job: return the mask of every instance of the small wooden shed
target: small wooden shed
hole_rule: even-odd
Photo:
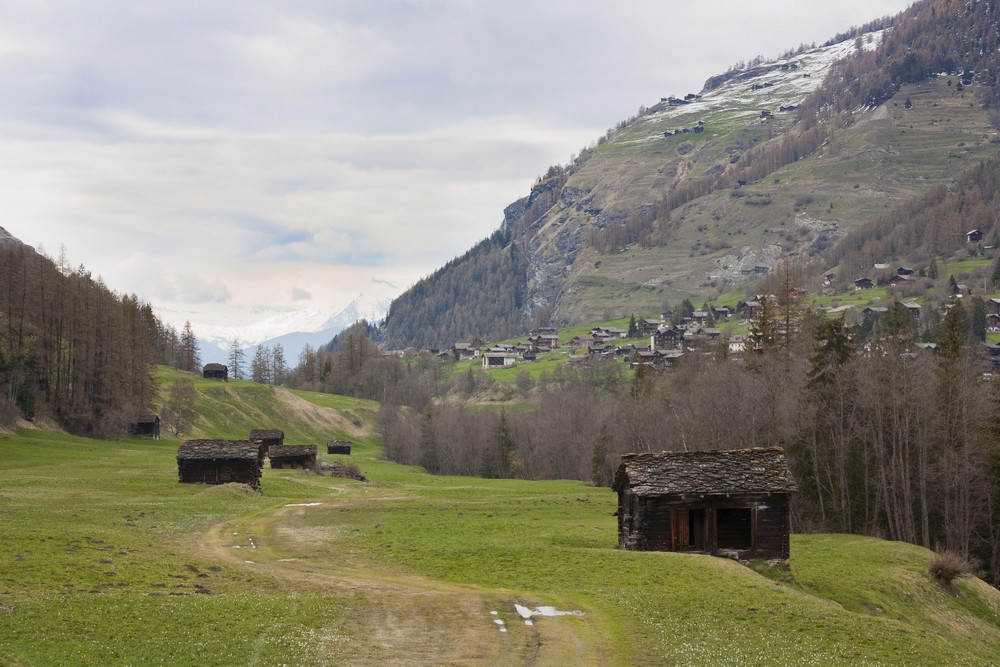
[[[208,363],[203,368],[203,379],[216,379],[226,381],[228,381],[228,367],[225,365],[217,363]]]
[[[352,442],[339,440],[330,440],[327,444],[327,454],[333,454],[350,455],[352,448]]]
[[[272,468],[295,469],[305,469],[309,470],[317,468],[317,445],[274,445],[269,448],[269,457]]]
[[[259,489],[263,463],[263,450],[259,443],[241,440],[189,440],[181,443],[177,453],[178,474],[180,483],[195,483],[220,484],[232,482],[246,484]]]
[[[265,454],[269,452],[270,446],[283,445],[283,431],[279,429],[252,429],[249,433],[249,440],[261,443]]]
[[[693,552],[745,559],[787,559],[789,555],[789,498],[798,489],[781,447],[750,449],[626,454],[617,472],[613,487],[618,493],[619,546],[623,549]]]
[[[156,415],[146,415],[140,417],[133,422],[128,424],[128,431],[129,435],[151,437],[155,439],[160,439],[160,418]]]

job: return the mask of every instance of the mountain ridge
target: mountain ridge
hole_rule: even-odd
[[[379,338],[390,347],[447,345],[470,336],[505,338],[542,323],[573,324],[660,310],[685,298],[710,301],[732,291],[752,291],[756,274],[789,256],[816,265],[815,272],[837,268],[823,264],[828,253],[851,229],[869,224],[938,185],[948,185],[969,167],[996,154],[993,106],[998,59],[988,48],[1000,39],[991,7],[942,0],[918,3],[896,17],[872,23],[873,32],[845,32],[843,40],[710,78],[700,94],[665,98],[613,128],[566,167],[551,167],[526,196],[507,206],[498,232],[393,300]],[[522,273],[507,284],[516,294],[498,294],[493,305],[469,294],[477,281],[457,277],[473,255],[482,266],[499,260],[510,245],[519,262],[504,266]],[[443,286],[459,282],[470,286],[443,296]],[[446,312],[447,326],[436,325]],[[516,319],[508,310],[518,303]]]

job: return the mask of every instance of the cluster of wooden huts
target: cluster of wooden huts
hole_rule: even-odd
[[[259,490],[265,458],[270,459],[271,467],[277,469],[291,469],[318,470],[318,447],[314,445],[284,445],[284,432],[279,429],[253,429],[246,440],[228,440],[212,439],[190,440],[182,442],[177,453],[178,475],[180,483],[204,483],[208,484],[243,483]],[[331,439],[327,446],[328,453],[350,454],[351,442]]]

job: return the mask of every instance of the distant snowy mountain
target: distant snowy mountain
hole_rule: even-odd
[[[201,354],[203,362],[226,363],[232,341],[238,338],[243,345],[247,358],[251,357],[258,346],[281,344],[289,364],[294,365],[306,344],[315,348],[326,344],[337,334],[358,320],[379,321],[386,315],[391,299],[387,298],[371,300],[362,295],[343,308],[288,310],[279,311],[267,310],[261,312],[262,319],[252,324],[241,327],[200,326],[196,331],[202,347]]]

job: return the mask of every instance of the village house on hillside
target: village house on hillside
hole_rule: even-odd
[[[745,559],[761,558],[784,559],[789,557],[789,498],[797,489],[782,448],[774,447],[752,449],[626,454],[617,472],[613,486],[618,495],[618,513],[619,545],[621,549],[695,552]]]
[[[482,356],[482,365],[483,369],[500,368],[516,364],[516,356],[513,352],[503,351],[492,351],[490,352],[484,352]]]
[[[242,483],[259,490],[264,454],[261,444],[248,441],[229,440],[189,440],[180,444],[177,453],[178,475],[180,483],[202,483],[209,484]]]

